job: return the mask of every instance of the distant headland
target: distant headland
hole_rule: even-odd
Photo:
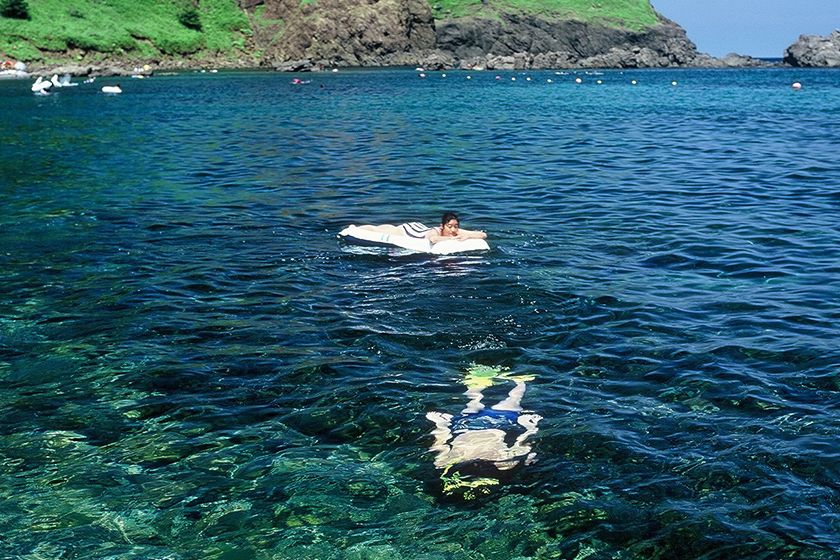
[[[827,36],[803,35],[793,44],[785,50],[783,62],[791,66],[804,67],[827,67],[840,68],[840,30],[836,30]]]
[[[303,71],[342,67],[420,66],[431,69],[468,68],[494,69],[724,67],[769,66],[775,63],[734,53],[718,59],[699,52],[682,27],[657,13],[648,0],[607,0],[585,5],[573,0],[269,0],[202,0],[181,3],[157,2],[153,0],[117,0],[95,5],[83,0],[66,0],[59,11],[47,0],[0,0],[0,56],[6,65],[24,62],[29,72],[62,69],[77,75],[150,73],[159,68],[263,68],[287,71]],[[785,51],[782,65],[840,67],[840,31],[828,37],[803,37]]]

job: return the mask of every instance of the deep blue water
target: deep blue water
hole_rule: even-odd
[[[266,73],[186,74],[122,81],[120,97],[98,93],[109,79],[35,98],[25,81],[0,81],[0,201],[0,552],[10,558],[300,559],[506,559],[836,558],[840,540],[840,71],[760,69],[627,71],[580,74],[461,72],[351,71],[303,76],[312,83],[293,87],[290,75]],[[428,412],[457,415],[467,403],[468,371],[479,365],[522,378],[524,412],[542,417],[527,443],[537,461],[513,469],[472,495],[444,492]],[[348,223],[435,222],[443,210],[460,211],[463,227],[488,231],[491,251],[449,258],[342,246],[335,234]],[[487,406],[503,399],[516,380],[500,378],[484,391]]]

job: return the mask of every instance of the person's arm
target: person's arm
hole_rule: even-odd
[[[441,455],[445,454],[451,449],[447,443],[452,436],[450,427],[452,415],[434,411],[426,414],[426,418],[435,424],[435,429],[431,432],[435,440],[430,450]]]
[[[515,444],[517,446],[522,446],[529,437],[538,431],[537,424],[544,418],[538,414],[528,413],[526,414],[521,414],[517,419],[517,423],[526,429],[524,433],[520,434],[516,439]]]
[[[442,241],[449,240],[485,239],[487,238],[487,234],[483,231],[475,231],[460,229],[458,236],[441,236],[437,228],[434,228],[428,236],[428,238],[432,244]]]
[[[445,240],[448,237],[442,236],[439,228],[435,227],[430,230],[427,234],[427,237],[432,244]]]
[[[475,231],[460,229],[457,239],[487,239],[487,234],[483,231]]]

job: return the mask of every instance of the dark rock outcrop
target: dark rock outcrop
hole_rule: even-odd
[[[283,21],[283,28],[273,35],[267,45],[256,45],[264,49],[265,64],[276,66],[287,61],[310,61],[313,68],[329,66],[381,66],[393,58],[434,49],[435,40],[434,25],[431,10],[426,0],[365,0],[350,3],[345,0],[320,0],[316,3],[302,3],[298,0],[267,0],[265,4],[265,16]]]
[[[147,65],[142,67],[129,67],[124,65],[114,64],[95,64],[91,65],[69,64],[64,65],[52,66],[41,68],[35,68],[35,73],[46,74],[58,74],[59,76],[67,74],[73,76],[79,77],[122,76],[140,76],[147,77],[152,75],[153,71],[152,67]]]
[[[288,69],[292,60],[297,71],[337,66],[421,65],[428,68],[463,67],[514,68],[607,67],[625,68],[646,67],[666,67],[690,65],[698,55],[696,48],[679,25],[661,17],[657,25],[641,30],[633,30],[570,20],[555,20],[527,14],[500,13],[497,18],[470,17],[435,21],[427,0],[363,0],[351,3],[346,0],[321,0],[304,4],[297,0],[264,0],[265,16],[283,24],[265,34],[255,33],[256,47],[264,53],[264,64],[280,69]]]
[[[663,18],[658,25],[639,31],[608,27],[571,20],[561,21],[549,21],[528,15],[503,14],[500,20],[472,19],[439,22],[437,26],[437,49],[454,54],[455,59],[479,61],[484,57],[491,68],[495,59],[517,56],[522,60],[516,66],[539,68],[568,67],[607,67],[618,68],[641,67],[666,67],[690,64],[698,55],[695,45],[687,37],[684,30],[674,23]]]
[[[721,58],[716,58],[706,54],[701,54],[696,57],[691,66],[709,68],[737,68],[760,67],[767,67],[776,66],[773,62],[735,53],[730,53]]]
[[[809,36],[803,35],[799,37],[797,41],[785,50],[783,62],[792,66],[803,67],[840,67],[840,30],[836,30],[826,37],[813,35]]]

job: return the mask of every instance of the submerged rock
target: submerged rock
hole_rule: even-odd
[[[840,30],[835,30],[829,36],[801,35],[796,42],[785,50],[783,62],[792,66],[803,67],[840,67]]]
[[[693,66],[708,68],[735,68],[758,67],[767,67],[776,66],[773,62],[735,53],[730,53],[720,58],[713,57],[706,54],[699,55],[694,61]]]

